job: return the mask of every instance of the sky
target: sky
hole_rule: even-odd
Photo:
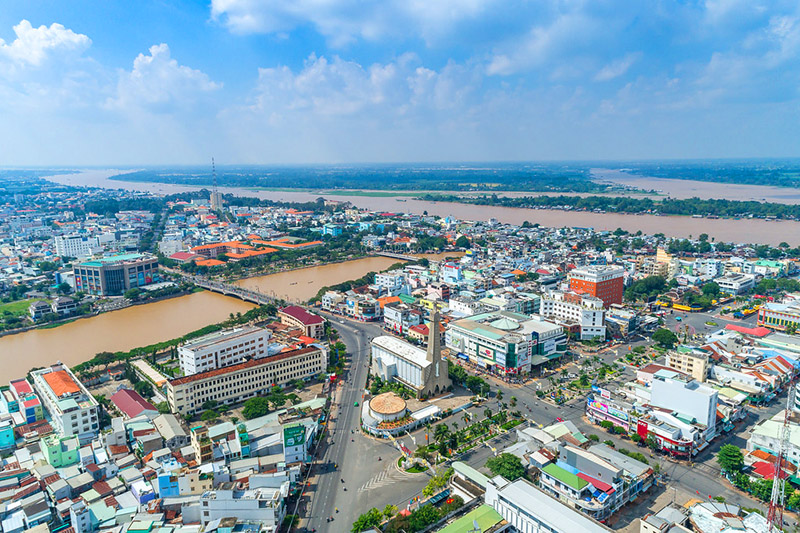
[[[3,0],[0,10],[0,166],[40,166],[204,164],[213,156],[221,164],[278,164],[382,162],[668,159],[672,158],[800,157],[800,2],[748,0],[214,0],[208,1],[126,0]]]

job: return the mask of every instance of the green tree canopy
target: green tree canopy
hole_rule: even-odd
[[[743,466],[743,455],[741,451],[737,446],[730,444],[725,444],[720,449],[717,455],[717,459],[722,469],[727,472],[733,474],[740,472]]]
[[[510,481],[513,481],[525,475],[526,471],[520,459],[515,455],[508,453],[502,453],[488,460],[486,464],[487,468],[495,475],[500,475]]]
[[[383,514],[378,508],[373,508],[361,515],[360,515],[354,523],[351,529],[352,533],[357,533],[378,527],[381,523],[383,519]]]
[[[269,399],[262,397],[255,397],[246,401],[241,412],[246,419],[251,419],[266,415],[269,411]]]
[[[678,338],[673,332],[668,329],[664,328],[660,328],[653,333],[652,338],[657,344],[665,348],[673,348],[678,342]]]

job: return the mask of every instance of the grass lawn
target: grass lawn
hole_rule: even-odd
[[[17,301],[11,302],[3,304],[0,304],[0,316],[5,315],[7,310],[12,316],[18,316],[27,315],[29,311],[29,307],[33,300],[19,300]]]

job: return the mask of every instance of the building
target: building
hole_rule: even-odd
[[[54,239],[56,253],[59,257],[82,258],[90,256],[101,251],[101,246],[98,238],[74,234],[75,235],[57,236]]]
[[[542,319],[507,311],[501,311],[481,314],[451,322],[446,330],[446,344],[452,354],[478,367],[504,375],[509,374],[527,373],[540,366],[558,358],[566,351],[567,338],[562,327]]]
[[[373,321],[379,319],[381,315],[381,311],[380,302],[371,296],[359,294],[350,291],[346,294],[344,311],[348,316],[361,321]]]
[[[748,451],[761,450],[773,455],[777,455],[780,450],[780,443],[785,414],[785,410],[781,410],[772,417],[761,421],[754,427],[747,442],[746,448]],[[800,427],[796,415],[790,419],[789,441],[789,449],[785,451],[785,459],[796,465],[800,465]]]
[[[693,379],[665,371],[659,371],[653,377],[651,398],[650,402],[652,406],[669,409],[679,419],[684,418],[689,422],[693,421],[706,428],[705,434],[701,436],[706,443],[716,436],[716,430],[718,395],[717,390],[708,387]]]
[[[237,364],[249,358],[255,358],[266,354],[268,345],[271,335],[271,330],[251,326],[212,333],[184,344],[178,347],[179,364],[183,374],[187,376]]]
[[[59,468],[68,466],[79,463],[79,451],[80,445],[77,437],[60,437],[52,434],[42,438],[39,442],[39,448],[47,461],[52,467]]]
[[[282,324],[284,324],[302,329],[306,336],[316,339],[321,339],[324,335],[324,328],[325,320],[320,316],[310,312],[299,306],[288,306],[278,310],[278,315]]]
[[[666,365],[673,369],[688,375],[700,382],[705,382],[708,376],[709,368],[709,359],[708,354],[698,350],[690,349],[684,347],[680,347],[676,350],[672,350],[667,353],[666,360]]]
[[[10,391],[13,399],[7,402],[10,413],[17,411],[22,415],[23,424],[29,424],[41,420],[44,416],[42,405],[38,397],[34,392],[29,382],[24,377],[10,382],[9,393]],[[16,403],[16,410],[12,407]]]
[[[212,191],[210,195],[210,203],[212,211],[221,211],[223,207],[223,199],[222,194],[218,191]]]
[[[97,434],[99,430],[99,410],[98,403],[85,387],[76,378],[69,368],[59,362],[49,367],[31,372],[35,389],[50,417],[51,424],[58,434],[63,437],[77,436],[82,443],[92,440]]]
[[[153,424],[163,439],[164,445],[172,451],[176,451],[190,444],[190,438],[174,414],[166,413],[158,416],[153,420]]]
[[[578,326],[580,340],[587,340],[598,338],[605,341],[606,329],[604,322],[605,315],[604,304],[601,299],[583,294],[567,291],[553,291],[542,298],[540,312],[543,317],[550,318],[565,322],[567,327],[574,324]]]
[[[221,521],[233,518],[234,524],[238,520],[252,521],[261,524],[266,531],[277,531],[280,527],[286,512],[283,493],[281,487],[275,488],[267,487],[245,490],[233,490],[234,483],[224,483],[221,487],[232,487],[227,489],[223,488],[205,492],[200,496],[201,510],[201,522],[205,528],[211,521]],[[283,488],[288,491],[288,486]]]
[[[167,382],[167,399],[172,412],[183,414],[193,414],[201,410],[204,403],[212,400],[222,404],[234,404],[266,392],[274,385],[282,386],[293,380],[310,378],[324,371],[327,364],[327,351],[321,347],[313,345],[305,348],[286,351],[270,356],[247,360],[237,364],[173,379]]]
[[[386,291],[389,295],[394,296],[400,293],[405,283],[405,277],[402,273],[394,272],[387,272],[383,273],[376,273],[373,284],[382,292]]]
[[[29,313],[33,322],[42,318],[46,315],[52,312],[51,306],[46,301],[40,300],[32,302],[29,306]]]
[[[606,307],[612,304],[621,304],[623,300],[624,280],[624,270],[621,266],[588,266],[574,269],[568,273],[570,290],[586,294],[601,299]]]
[[[755,276],[750,274],[733,273],[729,273],[721,277],[714,279],[715,282],[723,293],[728,293],[732,295],[737,295],[745,293],[752,290],[755,286]]]
[[[406,335],[411,327],[421,324],[422,312],[402,302],[395,302],[384,305],[383,312],[384,328],[398,335]]]
[[[55,298],[51,304],[51,311],[61,317],[69,316],[76,312],[78,308],[78,301],[65,296]]]
[[[514,531],[529,533],[607,533],[611,530],[569,506],[550,496],[523,478],[511,483],[498,475],[487,483],[485,495],[485,502],[501,515],[512,526]]]
[[[129,389],[121,389],[109,398],[110,402],[127,418],[135,418],[139,416],[145,416],[149,419],[152,419],[159,415],[157,408],[151,403],[143,398],[140,394],[133,390]]]
[[[428,397],[440,394],[452,386],[448,373],[447,361],[441,358],[441,343],[439,331],[439,314],[437,309],[433,314],[433,320],[428,340],[427,352],[398,338],[387,336],[381,336],[374,338],[371,344],[372,354],[372,363],[371,372],[385,380],[394,380],[404,385],[414,391],[418,397]]]
[[[769,302],[761,305],[758,311],[757,325],[762,326],[781,331],[788,329],[800,330],[800,300],[795,300],[789,303],[777,303]]]
[[[110,256],[78,263],[73,268],[75,280],[75,290],[86,294],[102,296],[112,296],[121,295],[129,289],[141,287],[159,281],[158,266],[158,261],[156,257],[148,254],[133,253]]]

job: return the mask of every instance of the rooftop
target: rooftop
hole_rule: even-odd
[[[64,370],[58,370],[41,375],[56,396],[60,397],[78,393],[80,392],[80,388],[68,373]]]
[[[391,336],[380,336],[372,339],[372,345],[383,349],[413,363],[414,364],[423,368],[431,364],[427,359],[427,355],[425,351],[402,340]]]
[[[405,411],[406,407],[406,401],[393,392],[387,392],[378,395],[371,399],[369,403],[369,406],[371,410],[379,414],[390,415]]]

